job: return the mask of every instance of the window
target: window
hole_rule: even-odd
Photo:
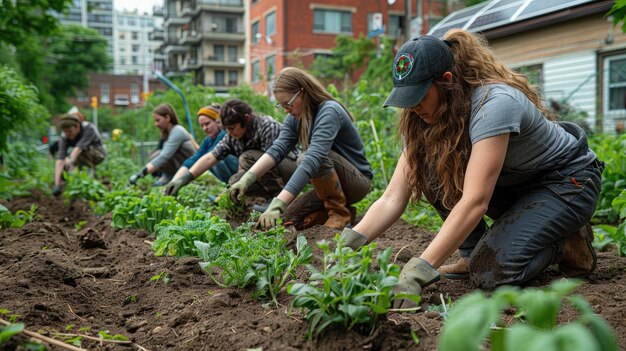
[[[128,21],[127,22],[129,26],[136,26],[136,19],[132,18],[128,18]]]
[[[265,22],[266,36],[271,36],[275,34],[276,33],[275,22],[276,14],[275,12],[271,12],[265,16]]]
[[[403,34],[404,26],[404,16],[398,15],[389,15],[388,35],[391,37],[395,37],[399,36]]]
[[[109,84],[105,83],[102,83],[100,87],[101,92],[100,95],[100,102],[103,104],[108,104],[110,100],[109,93],[110,95],[109,88]]]
[[[139,45],[135,44],[133,44],[132,47],[132,52],[138,52],[139,50]]]
[[[138,65],[138,57],[136,56],[132,56],[132,64],[136,65],[137,63]]]
[[[120,65],[125,65],[126,63],[126,62],[124,57],[123,57],[121,58],[120,59]]]
[[[217,86],[225,86],[225,71],[221,70],[217,70],[214,72],[215,76],[215,80],[214,78],[215,84]]]
[[[139,85],[135,83],[131,84],[130,83],[131,99],[131,103],[136,104],[139,102]]]
[[[271,56],[266,57],[266,76],[268,81],[272,80],[274,76],[275,72],[275,60],[276,56],[275,55],[271,55]]]
[[[229,33],[236,33],[237,31],[237,19],[235,18],[227,18],[225,19],[226,27],[226,32]]]
[[[352,14],[347,11],[321,10],[314,10],[314,31],[320,32],[337,33],[341,33],[352,32]]]
[[[254,45],[255,44],[259,42],[259,33],[260,35],[259,26],[259,21],[252,23],[251,30],[251,41]]]
[[[225,61],[224,45],[214,45],[214,61]]]
[[[605,70],[604,71],[604,107],[605,113],[617,112],[620,111],[624,112],[626,109],[626,55],[621,55],[617,56],[606,57],[604,63]]]
[[[228,85],[231,86],[237,86],[238,84],[238,72],[236,71],[229,71],[229,78]]]
[[[124,38],[125,40],[125,33],[120,33],[119,35],[119,39],[123,40]]]
[[[260,73],[261,75],[260,68],[260,61],[256,61],[252,63],[251,71],[252,77],[251,77],[252,82],[258,82],[260,79]]]
[[[132,38],[133,40],[137,40],[138,38],[138,32],[132,32]]]
[[[238,57],[237,53],[238,49],[236,46],[228,46],[228,61],[231,62],[238,62]]]

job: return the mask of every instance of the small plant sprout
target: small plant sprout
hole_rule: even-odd
[[[164,272],[160,272],[160,273],[151,277],[150,280],[155,282],[162,281],[165,285],[169,283],[170,277],[169,279],[168,273]]]
[[[89,221],[80,221],[74,225],[74,227],[76,231],[80,231],[88,222]]]

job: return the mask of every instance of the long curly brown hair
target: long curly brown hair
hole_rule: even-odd
[[[465,173],[472,147],[468,130],[472,104],[471,99],[476,88],[486,85],[499,83],[509,85],[523,92],[534,105],[549,119],[554,119],[554,115],[545,105],[536,87],[532,86],[525,76],[514,71],[496,60],[483,37],[461,29],[452,29],[443,36],[450,44],[455,63],[452,69],[452,80],[436,79],[433,84],[439,92],[441,104],[435,112],[433,117],[436,122],[432,125],[428,125],[414,112],[407,108],[402,111],[398,134],[405,144],[405,152],[409,169],[407,176],[412,195],[411,200],[416,202],[425,198],[429,203],[438,202],[447,209],[451,209],[461,198]]]

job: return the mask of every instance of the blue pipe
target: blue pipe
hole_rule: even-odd
[[[182,99],[185,111],[186,119],[188,124],[189,130],[193,138],[195,139],[194,131],[192,123],[191,117],[186,99],[183,93],[177,86],[161,73],[157,71],[155,74],[158,78],[180,95]]]

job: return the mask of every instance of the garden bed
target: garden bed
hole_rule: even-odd
[[[3,230],[0,234],[0,308],[10,311],[1,317],[6,320],[12,313],[29,330],[60,338],[59,334],[82,334],[97,337],[99,332],[106,331],[108,335],[122,334],[134,344],[119,344],[82,339],[82,348],[108,350],[146,349],[151,350],[394,350],[436,349],[443,320],[438,312],[392,313],[378,323],[374,331],[356,329],[347,331],[331,327],[314,340],[305,340],[308,325],[302,313],[289,307],[292,298],[284,292],[279,295],[280,308],[264,306],[264,301],[251,298],[253,289],[222,289],[199,266],[196,259],[155,257],[149,243],[154,239],[144,230],[112,229],[110,216],[95,217],[87,204],[78,200],[65,205],[62,199],[36,194],[30,197],[17,198],[5,205],[13,212],[37,204],[37,219],[21,228]],[[595,312],[603,316],[615,331],[621,349],[626,349],[626,258],[617,257],[614,252],[598,253],[598,268],[576,291],[589,301]],[[401,265],[423,250],[435,234],[410,226],[400,220],[378,240],[378,248],[392,247],[396,263]],[[429,305],[441,305],[440,294],[454,301],[473,290],[469,282],[444,280],[424,291],[422,309],[426,310]],[[333,237],[336,232],[319,226],[301,232],[313,247],[316,241]],[[551,268],[532,282],[531,286],[545,286],[561,275]],[[559,316],[559,321],[566,322],[577,317],[571,309],[565,309]],[[27,339],[18,336],[8,345],[9,349]],[[420,340],[417,347],[411,334],[412,330]],[[48,346],[52,350],[62,350],[57,346]],[[319,259],[312,262],[319,266]]]

